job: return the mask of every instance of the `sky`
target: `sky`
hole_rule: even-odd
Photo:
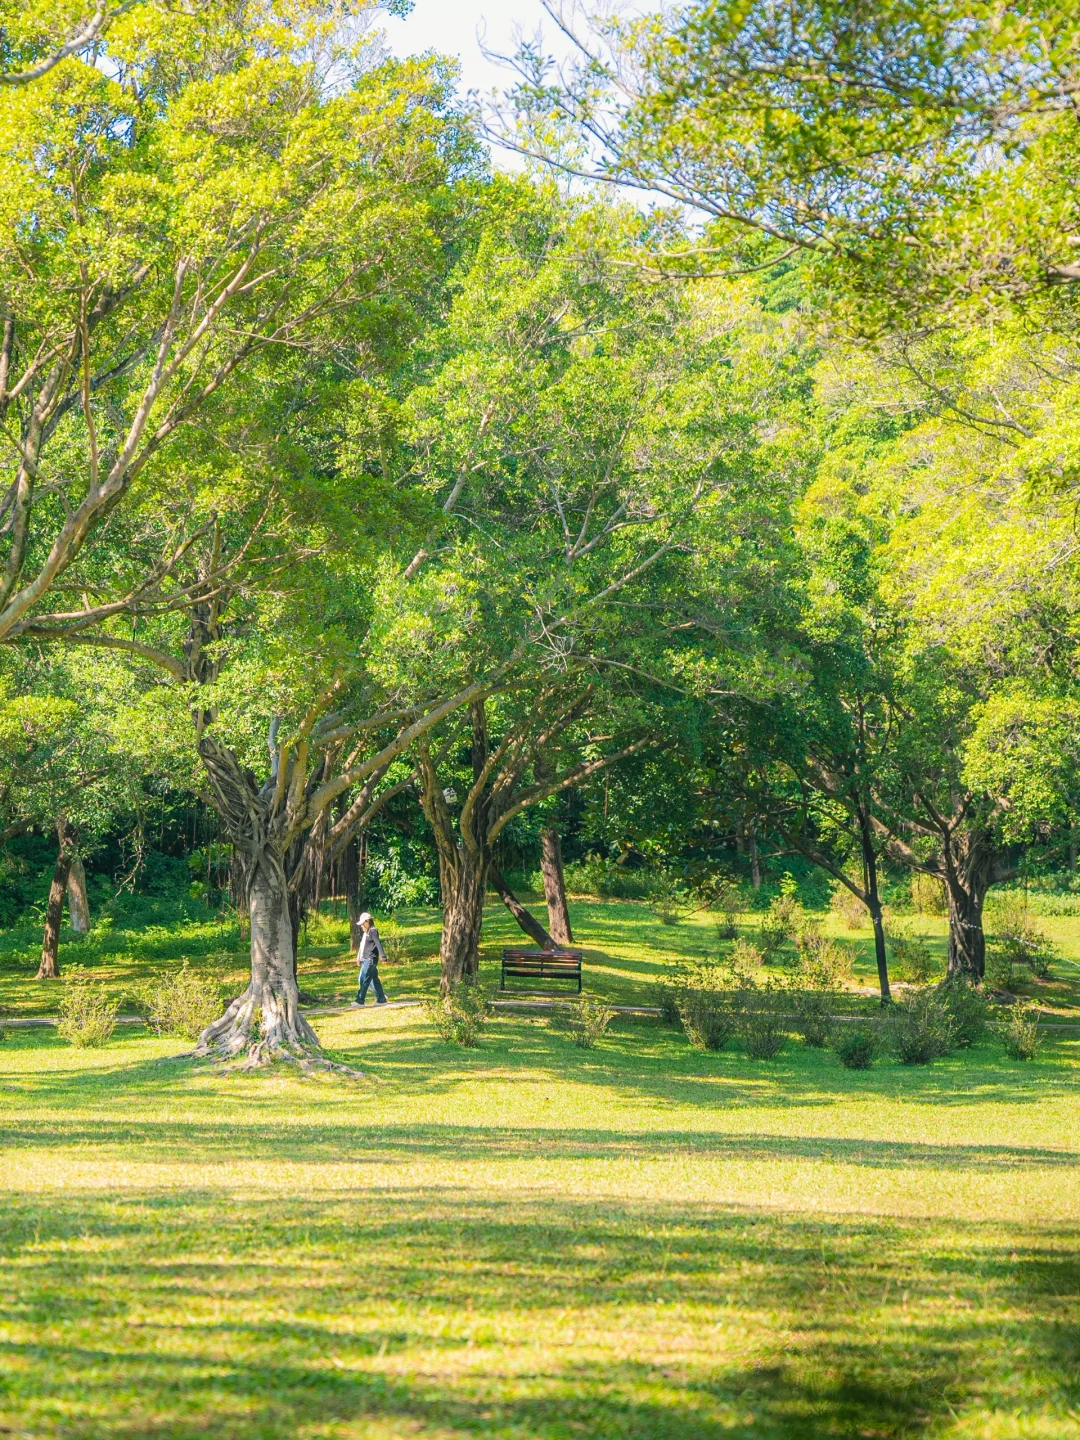
[[[415,0],[414,10],[404,21],[390,16],[383,19],[382,25],[393,52],[402,57],[432,49],[441,53],[459,55],[462,65],[462,88],[489,92],[508,83],[507,72],[484,59],[477,36],[479,31],[488,47],[508,54],[514,47],[513,37],[515,25],[530,38],[542,22],[545,34],[554,40],[552,23],[544,14],[539,0]]]

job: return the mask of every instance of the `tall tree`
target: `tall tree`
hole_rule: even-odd
[[[69,58],[31,86],[0,88],[0,419],[12,477],[0,505],[0,641],[89,629],[118,614],[138,614],[173,601],[161,593],[205,518],[206,506],[191,504],[198,477],[184,459],[245,388],[262,383],[299,348],[327,348],[331,323],[347,314],[355,336],[383,320],[402,278],[429,262],[432,238],[422,206],[453,160],[452,130],[441,116],[443,86],[425,67],[366,68],[353,49],[337,53],[325,31],[330,15],[319,3],[282,8],[254,1],[171,10],[147,4],[114,21],[107,31],[108,54]],[[132,529],[127,548],[94,548],[119,511]],[[352,84],[326,84],[326,59],[335,57]],[[333,10],[338,19],[363,8],[345,4]]]

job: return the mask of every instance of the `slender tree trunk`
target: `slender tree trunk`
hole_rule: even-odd
[[[292,1047],[318,1046],[318,1039],[300,1011],[296,979],[292,921],[286,877],[281,859],[268,849],[250,863],[247,897],[251,937],[251,979],[248,987],[228,1008],[223,1016],[205,1029],[199,1039],[195,1053],[232,1057],[251,1046],[248,1064],[254,1067],[281,1050],[289,1052]],[[251,1044],[256,1023],[259,1029],[259,1039]]]
[[[75,933],[84,934],[90,931],[90,916],[85,871],[83,862],[78,856],[74,856],[71,861],[67,885],[67,898],[70,926]]]
[[[559,945],[572,945],[573,939],[567,901],[559,833],[552,827],[546,827],[541,834],[541,867],[549,920],[549,933]]]
[[[60,848],[49,892],[40,965],[37,974],[37,979],[53,979],[59,977],[58,949],[64,901],[71,863],[71,856],[62,835]]]
[[[489,880],[522,930],[543,949],[558,949],[558,942],[543,927],[522,903],[517,898],[510,889],[500,871],[493,864],[489,870]]]
[[[883,1007],[889,1006],[891,999],[886,943],[879,887],[878,856],[875,847],[870,812],[859,806],[858,819],[863,860],[864,887],[867,906],[874,930],[875,954],[879,979],[880,1000]]]
[[[875,896],[868,907],[873,925],[876,960],[879,980],[880,999],[883,1007],[891,1003],[891,994],[888,970],[887,952],[881,904],[879,899]]]
[[[747,836],[749,844],[749,851],[751,862],[751,874],[753,889],[757,892],[761,886],[761,874],[756,835],[756,824],[751,820],[747,830]]]

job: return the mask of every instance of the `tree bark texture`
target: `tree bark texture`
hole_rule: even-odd
[[[281,860],[268,849],[256,857],[245,857],[250,863],[247,896],[251,937],[251,980],[245,991],[230,1004],[223,1016],[206,1028],[199,1039],[196,1053],[233,1057],[248,1048],[257,1027],[259,1038],[251,1048],[249,1063],[256,1066],[280,1048],[318,1046],[318,1038],[300,1011],[295,968],[295,952],[287,882]]]
[[[976,984],[982,983],[985,972],[985,939],[983,927],[983,907],[986,895],[993,884],[1007,877],[1009,872],[998,863],[997,849],[991,835],[982,827],[954,828],[947,838],[943,849],[941,874],[946,886],[949,920],[948,975],[950,979],[963,977]]]
[[[546,827],[541,834],[541,868],[548,914],[550,935],[558,945],[572,945],[573,938],[566,894],[560,839],[557,831],[552,827]]]
[[[37,979],[57,979],[60,973],[58,956],[59,938],[62,921],[64,900],[72,861],[71,838],[68,828],[63,821],[58,826],[59,850],[48,897],[41,958]]]
[[[241,873],[244,904],[249,916],[251,969],[250,984],[200,1036],[194,1054],[228,1059],[248,1050],[247,1066],[253,1068],[277,1056],[296,1058],[319,1046],[318,1038],[299,1010],[294,929],[285,857],[291,850],[299,861],[302,845],[274,835],[273,779],[260,789],[252,775],[242,770],[232,753],[215,741],[203,739],[198,747],[217,795]]]
[[[860,804],[857,813],[863,862],[864,898],[874,929],[875,955],[879,979],[880,1000],[883,1007],[890,1005],[891,999],[887,953],[881,901],[879,891],[878,854],[875,843],[870,810]]]
[[[72,857],[67,884],[67,900],[70,926],[73,932],[80,934],[88,934],[90,927],[90,916],[84,863],[77,855]]]
[[[536,919],[514,894],[497,868],[493,864],[489,871],[489,880],[521,929],[543,949],[558,949],[558,942]]]

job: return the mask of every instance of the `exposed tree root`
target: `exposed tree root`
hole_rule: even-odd
[[[258,995],[252,985],[230,1004],[223,1015],[203,1031],[195,1047],[182,1058],[224,1061],[221,1073],[243,1073],[266,1068],[279,1062],[297,1065],[304,1074],[336,1073],[359,1079],[367,1078],[363,1072],[326,1057],[316,1034],[291,997],[284,997],[264,985]]]

